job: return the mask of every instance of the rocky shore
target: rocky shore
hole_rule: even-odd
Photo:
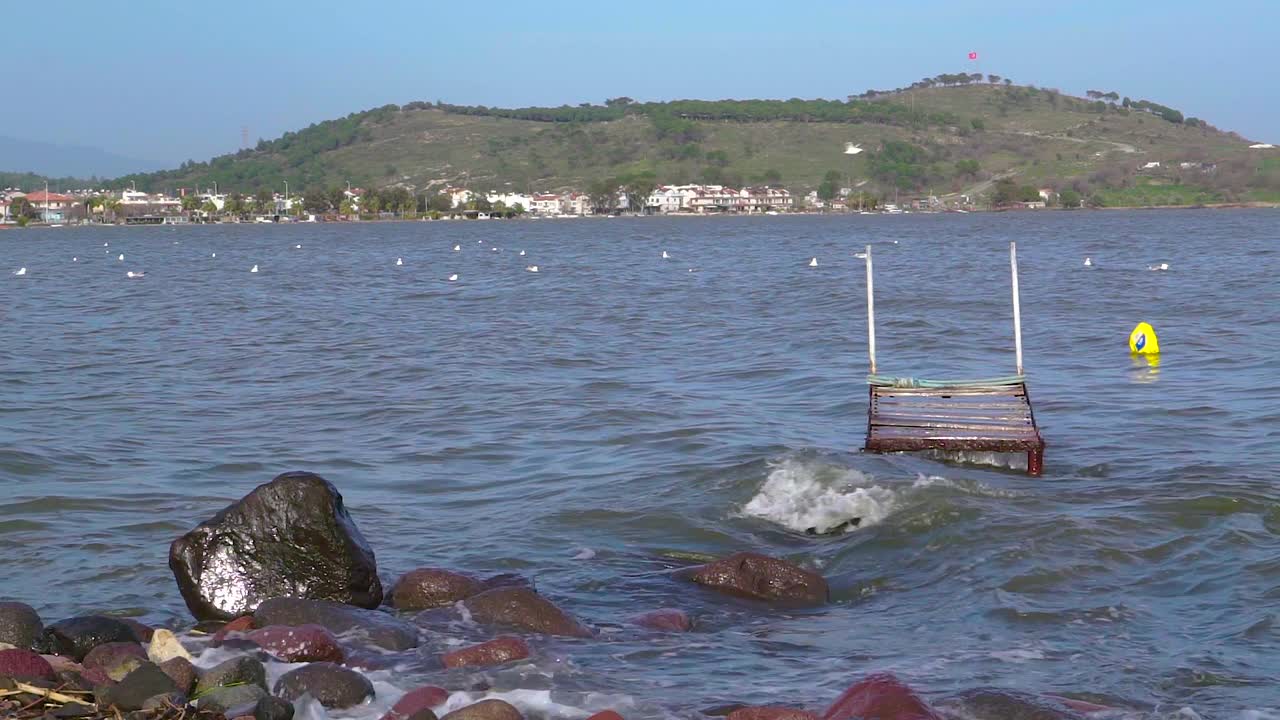
[[[111,718],[119,720],[216,720],[223,717],[286,720],[333,710],[350,714],[379,700],[369,673],[407,666],[446,677],[452,668],[496,668],[536,658],[547,639],[560,637],[603,643],[599,629],[541,593],[529,579],[512,574],[484,578],[454,569],[426,567],[407,570],[384,590],[373,552],[348,514],[335,487],[315,474],[286,472],[172,542],[169,564],[195,623],[178,629],[153,628],[123,617],[87,615],[46,622],[35,609],[21,603],[0,601],[0,718]],[[1116,718],[1128,710],[1076,698],[981,688],[929,699],[890,674],[851,678],[849,688],[837,698],[781,698],[767,706],[724,705],[670,709],[680,717],[726,716],[731,720],[1033,720],[1071,720],[1099,713]],[[747,551],[674,571],[677,578],[701,588],[774,608],[812,607],[828,602],[828,584],[821,575],[783,560]],[[486,686],[452,687],[443,679],[382,700],[382,720],[511,720],[543,716],[539,710],[485,695]],[[653,634],[697,632],[697,619],[675,607],[655,607],[609,622]],[[480,628],[487,640],[442,651],[430,640],[458,621]],[[615,709],[580,715],[591,720],[621,720]]]

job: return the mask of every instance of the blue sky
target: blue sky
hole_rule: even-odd
[[[93,146],[167,166],[238,149],[242,126],[249,126],[251,141],[373,106],[419,100],[492,105],[573,104],[621,95],[642,99],[757,97],[842,97],[870,88],[889,88],[942,72],[975,71],[965,53],[980,52],[980,71],[1077,94],[1096,88],[1157,101],[1254,139],[1280,142],[1280,94],[1273,76],[1280,65],[1280,2],[1091,2],[785,2],[781,0],[652,0],[648,3],[383,0],[376,2],[248,2],[192,3],[135,0],[119,3],[70,3],[52,11],[37,3],[17,3],[0,14],[0,62],[11,71],[0,101],[0,136]]]

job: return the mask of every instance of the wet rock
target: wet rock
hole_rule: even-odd
[[[523,720],[523,716],[517,708],[509,703],[496,699],[488,699],[453,711],[443,716],[442,720]]]
[[[530,588],[517,586],[507,586],[489,590],[462,601],[475,621],[487,624],[499,624],[544,634],[577,637],[591,637],[592,633],[587,627]]]
[[[755,706],[736,709],[727,716],[729,720],[819,720],[818,716],[814,713],[795,708],[779,706]]]
[[[213,635],[211,642],[212,646],[216,647],[221,645],[225,641],[227,637],[234,633],[245,633],[255,628],[254,616],[250,615],[246,615],[234,619],[221,626]]]
[[[1104,705],[1084,700],[1056,695],[1045,695],[1048,699],[1060,703],[1064,706],[1076,712],[1085,714],[1105,712],[1116,712],[1118,708],[1108,705]]]
[[[361,703],[366,699],[374,696],[374,690],[369,680],[362,674],[333,663],[321,662],[307,665],[288,672],[276,682],[274,694],[288,701],[296,700],[305,694],[309,694],[327,708],[347,708]]]
[[[197,671],[192,662],[182,657],[174,657],[159,664],[160,669],[171,678],[179,691],[185,694],[189,694],[194,690],[197,679]]]
[[[92,706],[77,702],[69,702],[47,713],[54,718],[68,718],[87,717],[95,714],[96,710]]]
[[[252,713],[255,720],[293,720],[294,714],[294,706],[289,702],[273,696],[267,696],[257,702]]]
[[[8,644],[18,649],[31,649],[40,638],[43,632],[43,624],[37,612],[31,606],[18,602],[0,602],[0,643]]]
[[[48,661],[32,650],[16,649],[0,650],[0,676],[4,676],[18,680],[52,680],[56,678],[55,671]]]
[[[159,665],[173,658],[184,658],[188,660],[193,658],[172,632],[166,629],[156,629],[153,634],[146,652],[148,659]]]
[[[47,627],[38,645],[42,651],[72,658],[79,662],[83,661],[88,652],[99,645],[114,642],[137,642],[138,638],[132,627],[119,619],[103,616],[81,616],[60,620]]]
[[[235,684],[251,684],[267,690],[265,667],[261,662],[253,657],[239,656],[223,662],[198,674],[196,685],[196,695],[202,695],[215,688],[229,686]]]
[[[484,583],[473,577],[439,568],[419,568],[404,574],[395,584],[388,595],[388,604],[398,610],[423,610],[448,606],[479,593],[485,589]]]
[[[665,608],[644,613],[633,617],[630,622],[638,626],[654,630],[666,632],[687,632],[691,630],[693,625],[689,616],[681,610]]]
[[[322,626],[310,624],[293,627],[277,625],[255,630],[249,633],[247,637],[275,657],[290,663],[327,661],[341,663],[344,659],[344,653],[335,636]]]
[[[756,553],[742,552],[682,572],[678,575],[694,582],[719,591],[760,600],[810,605],[824,604],[828,598],[828,585],[823,577],[786,561]]]
[[[588,717],[587,720],[624,720],[623,716],[612,710],[605,710],[596,713]]]
[[[135,619],[131,618],[119,618],[119,620],[130,627],[133,631],[136,641],[145,645],[150,642],[155,631],[154,629]]]
[[[285,473],[259,487],[172,543],[169,563],[188,608],[197,619],[229,619],[251,612],[266,599],[282,597],[320,599],[375,609],[383,597],[374,554],[345,509],[341,495],[328,481],[309,472]]]
[[[714,717],[727,717],[730,713],[749,706],[740,703],[730,703],[726,704],[711,706],[701,709],[699,712],[703,715]]]
[[[425,686],[406,692],[380,720],[431,720],[425,717],[424,713],[429,712],[435,715],[432,709],[444,704],[450,695],[448,691],[435,686]]]
[[[99,706],[113,706],[122,711],[140,710],[148,699],[178,691],[173,682],[157,665],[147,662],[135,669],[114,685],[103,689],[96,694]]]
[[[172,692],[165,694],[159,695],[149,698],[143,703],[142,710],[156,710],[164,708],[181,708],[187,704],[188,699],[184,692]]]
[[[843,693],[824,713],[822,720],[850,720],[854,718],[876,718],[880,720],[942,720],[940,716],[916,695],[914,691],[890,673],[872,674],[856,683]]]
[[[254,616],[255,624],[260,627],[275,625],[295,626],[318,625],[337,635],[351,634],[383,649],[399,651],[415,647],[419,644],[416,627],[385,612],[364,609],[333,602],[292,598],[276,598],[261,602]]]
[[[944,705],[948,710],[961,714],[969,720],[1081,720],[1082,716],[1065,705],[1054,700],[1014,691],[988,688],[979,688],[962,692],[949,699]]]
[[[67,657],[55,655],[41,655],[53,668],[55,673],[68,672],[80,672],[84,669],[82,665]]]
[[[113,642],[100,645],[89,651],[81,664],[86,671],[99,670],[112,680],[118,682],[148,660],[142,646],[135,642]]]
[[[254,707],[264,698],[270,697],[269,693],[263,688],[255,684],[248,684],[225,687],[217,687],[200,696],[196,703],[199,710],[215,713],[224,713],[228,710],[247,706]]]
[[[444,654],[441,658],[443,665],[448,668],[454,668],[466,666],[492,666],[530,657],[530,649],[523,639],[513,636],[502,636],[492,640]]]

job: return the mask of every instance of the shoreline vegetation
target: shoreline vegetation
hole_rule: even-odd
[[[375,557],[332,484],[314,473],[289,471],[260,486],[172,542],[168,563],[193,620],[159,628],[111,613],[76,616],[46,624],[36,609],[19,602],[0,602],[0,713],[15,718],[71,717],[158,720],[241,718],[291,720],[296,712],[312,717],[315,704],[349,714],[362,708],[387,720],[518,720],[543,712],[517,693],[506,696],[476,672],[545,660],[587,663],[583,648],[618,642],[674,644],[687,632],[699,643],[713,641],[717,630],[699,627],[699,617],[680,606],[741,604],[783,626],[799,612],[819,612],[832,601],[826,578],[806,567],[745,549],[723,557],[663,550],[635,560],[663,568],[651,577],[655,607],[636,607],[615,618],[582,619],[536,587],[533,578],[511,573],[487,577],[441,567],[410,568],[384,589]],[[1008,717],[1079,720],[1087,713],[1132,711],[1129,702],[1091,692],[1031,692],[985,687],[926,695],[886,672],[851,670],[849,688],[836,697],[785,697],[765,706],[708,700],[706,706],[667,708],[688,716],[726,717],[730,720],[945,720],[974,716],[975,709],[1001,707]],[[575,709],[587,720],[623,720],[652,699],[586,690]],[[366,673],[393,670],[400,681],[388,698],[385,682],[375,688]],[[713,679],[705,690],[709,699],[719,697]]]

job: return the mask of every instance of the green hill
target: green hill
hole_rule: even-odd
[[[907,89],[852,97],[847,101],[686,101],[636,104],[625,98],[576,107],[505,109],[422,103],[384,107],[317,124],[241,152],[163,172],[122,177],[111,184],[157,190],[213,185],[244,193],[289,184],[294,191],[351,184],[368,187],[401,186],[418,193],[447,185],[464,185],[473,189],[530,191],[584,189],[601,180],[642,176],[660,183],[708,182],[781,184],[798,193],[817,188],[832,170],[840,180],[882,195],[985,193],[1001,178],[1036,187],[1071,188],[1098,203],[1137,205],[1259,200],[1280,201],[1280,164],[1263,151],[1251,150],[1244,139],[1158,104],[1090,92],[1092,100],[1033,87],[977,82],[967,75],[942,75]],[[845,143],[859,143],[864,153],[844,155]]]

